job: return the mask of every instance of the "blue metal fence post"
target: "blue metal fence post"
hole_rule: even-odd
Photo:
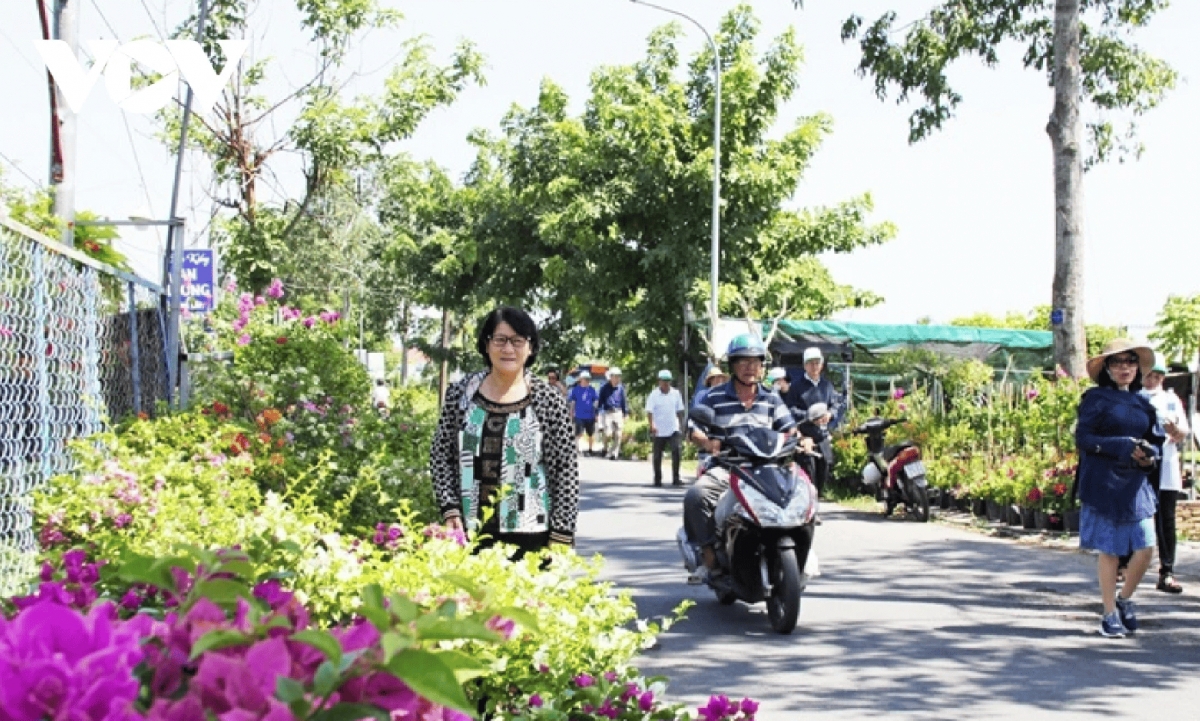
[[[140,366],[140,338],[138,324],[135,288],[133,283],[129,281],[128,287],[130,329],[130,343],[131,377],[133,397],[133,409],[135,414],[140,414],[142,410],[142,400]]]

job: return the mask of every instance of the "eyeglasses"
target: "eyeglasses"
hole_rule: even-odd
[[[1110,357],[1107,362],[1107,365],[1111,367],[1118,366],[1135,366],[1140,363],[1140,359],[1136,356],[1128,356],[1124,357]]]
[[[498,349],[503,349],[506,344],[511,345],[514,350],[521,350],[525,348],[529,342],[527,338],[516,336],[491,336],[489,340],[491,347]]]

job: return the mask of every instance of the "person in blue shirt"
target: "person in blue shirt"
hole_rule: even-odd
[[[619,457],[624,421],[629,412],[626,394],[626,388],[622,383],[622,372],[620,368],[614,367],[608,371],[608,380],[600,389],[598,395],[598,407],[603,435],[602,452],[608,459],[615,460]]]
[[[568,402],[574,422],[577,450],[581,444],[582,436],[586,434],[588,440],[587,447],[587,455],[593,455],[593,440],[595,433],[595,425],[598,400],[597,390],[590,385],[590,372],[582,371],[579,375],[576,383],[570,390],[568,396]]]
[[[791,432],[795,427],[793,416],[778,394],[763,387],[760,382],[767,351],[761,340],[748,333],[734,337],[728,348],[727,354],[732,380],[710,389],[700,403],[712,409],[715,417],[714,426],[705,431],[695,426],[689,438],[706,451],[714,455],[720,453],[723,439],[752,428],[770,428],[778,432]],[[684,524],[689,540],[702,548],[703,565],[689,578],[689,583],[700,584],[718,568],[713,546],[716,542],[716,525],[713,517],[716,505],[729,485],[728,471],[718,466],[710,469],[694,483],[684,496]],[[725,459],[733,463],[746,460],[731,452]]]
[[[729,381],[729,377],[718,365],[713,365],[708,368],[703,384],[703,387],[699,388],[691,400],[690,406],[695,407],[708,393],[714,387],[722,385]]]
[[[1152,350],[1126,339],[1116,339],[1108,343],[1101,354],[1087,361],[1087,371],[1098,387],[1088,390],[1079,402],[1076,443],[1079,454],[1078,492],[1081,505],[1079,546],[1099,552],[1098,574],[1103,610],[1099,633],[1107,637],[1121,637],[1139,628],[1132,597],[1149,565],[1156,540],[1154,520],[1156,497],[1149,477],[1160,457],[1165,437],[1152,404],[1139,394],[1143,376],[1153,368],[1154,356]],[[1120,594],[1116,592],[1119,557],[1128,553],[1131,557]]]

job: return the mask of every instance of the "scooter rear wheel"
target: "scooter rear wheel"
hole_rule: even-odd
[[[923,522],[928,522],[930,518],[930,506],[927,488],[916,484],[912,483],[909,490],[909,495],[910,501],[908,510],[910,514],[915,516],[918,521]]]
[[[790,634],[796,626],[800,610],[801,592],[801,576],[795,550],[790,548],[781,551],[778,561],[779,565],[778,576],[767,601],[769,619],[773,630],[781,634]]]

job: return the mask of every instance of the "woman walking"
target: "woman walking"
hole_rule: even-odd
[[[1148,475],[1161,455],[1164,436],[1158,424],[1153,406],[1139,394],[1143,376],[1151,370],[1155,359],[1152,351],[1127,339],[1116,339],[1107,344],[1101,354],[1087,361],[1088,374],[1098,385],[1084,394],[1079,407],[1076,440],[1080,456],[1079,491],[1081,506],[1080,547],[1099,551],[1098,574],[1103,606],[1100,634],[1107,637],[1120,637],[1137,630],[1138,625],[1132,597],[1149,565],[1156,540],[1154,520],[1156,500]],[[1119,556],[1132,553],[1122,589],[1117,594],[1117,575]]]
[[[448,528],[481,531],[480,547],[502,542],[516,545],[518,557],[554,544],[573,545],[578,507],[578,471],[571,424],[565,399],[557,389],[527,372],[537,358],[540,342],[537,327],[525,310],[502,306],[489,314],[480,327],[476,347],[487,370],[469,376],[448,388],[432,446],[430,466],[436,500]]]

